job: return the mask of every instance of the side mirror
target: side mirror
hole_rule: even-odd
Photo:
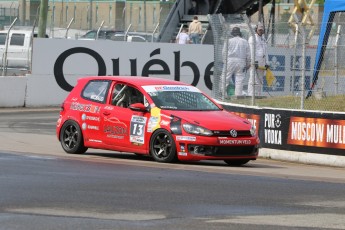
[[[148,110],[144,105],[143,103],[134,103],[130,105],[129,106],[129,107],[131,110],[136,111],[147,112]]]

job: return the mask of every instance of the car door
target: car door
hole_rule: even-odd
[[[81,127],[83,131],[84,138],[88,141],[93,143],[96,145],[103,143],[100,136],[101,128],[100,126],[101,122],[101,117],[100,113],[102,108],[106,103],[108,92],[112,81],[106,80],[91,80],[87,84],[82,91],[80,100],[74,102],[73,108],[78,111],[78,120],[80,120]]]
[[[121,149],[124,151],[132,151],[142,148],[147,141],[145,138],[146,126],[149,114],[150,113],[139,111],[134,111],[129,108],[130,105],[134,103],[143,103],[144,97],[139,91],[139,90],[127,84],[121,83],[114,83],[114,84],[110,93],[111,94],[108,105],[105,106],[101,114],[103,117],[102,121],[103,131],[103,141],[109,148],[116,149]]]

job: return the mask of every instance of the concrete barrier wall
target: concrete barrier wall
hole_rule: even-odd
[[[67,96],[69,92],[62,90],[53,80],[54,76],[40,75],[27,75],[27,83],[26,98],[25,103],[26,107],[31,107],[54,106],[59,106]],[[78,77],[74,77],[74,83]]]
[[[0,79],[0,107],[21,107],[25,106],[25,101],[27,82],[27,77],[23,76],[15,76],[17,77],[9,76],[1,76]]]

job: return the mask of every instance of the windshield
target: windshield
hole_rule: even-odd
[[[143,86],[144,90],[149,94],[156,106],[162,109],[171,110],[197,111],[207,111],[220,110],[219,107],[203,94],[202,94],[200,90],[192,86],[174,85],[158,85],[154,86]]]

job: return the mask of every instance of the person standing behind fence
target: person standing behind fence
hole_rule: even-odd
[[[197,16],[194,16],[193,21],[190,23],[188,31],[189,31],[190,37],[194,45],[195,44],[200,44],[200,36],[202,33],[202,25],[200,21],[199,21]]]
[[[264,28],[262,24],[258,24],[255,31],[255,35],[250,37],[248,41],[249,41],[250,49],[254,49],[255,53],[255,68],[257,68],[253,71],[250,71],[250,75],[248,83],[248,95],[252,96],[254,90],[253,83],[254,81],[255,87],[255,95],[260,95],[261,91],[262,84],[265,74],[265,70],[258,68],[259,67],[263,67],[268,68],[268,60],[267,47],[266,40],[264,34]],[[255,39],[255,43],[256,43],[254,48],[254,37]]]
[[[190,43],[190,39],[188,34],[187,33],[187,28],[182,28],[182,31],[177,35],[176,39],[176,43],[181,44],[188,44]]]
[[[225,67],[223,70],[223,76],[226,76],[226,89],[228,88],[232,80],[232,76],[234,75],[235,91],[235,96],[239,96],[243,95],[243,83],[245,76],[246,71],[250,66],[250,49],[249,44],[247,40],[242,38],[242,34],[239,27],[234,27],[231,32],[232,37],[224,44],[222,52],[223,58],[226,58],[226,62]]]

